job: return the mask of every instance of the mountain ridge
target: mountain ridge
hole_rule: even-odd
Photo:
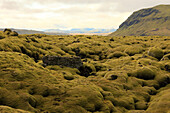
[[[43,31],[48,32],[50,32],[57,33],[55,32],[60,33],[108,33],[113,32],[117,29],[111,29],[97,28],[73,28],[68,30],[54,29],[48,29]]]
[[[57,33],[47,32],[35,30],[24,29],[20,29],[10,28],[10,29],[15,31],[20,34],[40,34],[53,35],[69,35],[65,33]],[[6,28],[0,28],[0,31],[2,31]]]
[[[170,9],[170,5],[157,5],[159,6],[154,6],[156,7],[142,9],[134,12],[133,13],[131,16],[130,15],[126,21],[125,21],[120,25],[118,30],[109,35],[110,36],[144,36],[155,35],[166,36],[170,36],[170,13],[169,15]]]
[[[9,28],[19,33],[20,34],[39,34],[54,35],[67,35],[78,34],[76,33],[81,34],[87,34],[85,33],[90,34],[96,34],[101,35],[103,33],[111,33],[115,31],[117,29],[109,29],[99,28],[101,29],[93,28],[73,28],[69,30],[53,29],[46,29],[39,31],[41,30],[33,30],[25,29],[21,29]],[[2,31],[6,28],[0,28],[0,31]]]

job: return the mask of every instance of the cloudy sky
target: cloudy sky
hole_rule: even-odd
[[[117,27],[133,13],[131,12],[138,10],[142,8],[152,7],[156,5],[163,4],[170,4],[170,0],[0,0],[0,28],[17,28],[40,29],[57,29],[84,28],[119,28]]]

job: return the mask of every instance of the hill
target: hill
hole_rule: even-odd
[[[170,5],[159,5],[152,8],[143,9],[135,12],[124,22],[120,25],[118,30],[112,33],[110,36],[149,36],[153,35],[166,36],[170,36]]]
[[[20,34],[40,34],[53,35],[69,35],[65,33],[59,33],[55,32],[57,33],[47,32],[35,30],[21,29],[15,29],[13,28],[11,29],[19,33]],[[1,28],[0,31],[3,31],[4,29],[5,28]]]
[[[162,113],[162,111],[165,113],[169,112],[170,100],[170,44],[169,46],[170,41],[168,36],[141,36],[133,37],[135,36],[117,37],[95,36],[85,36],[81,35],[73,36],[66,36],[38,34],[28,35],[18,35],[10,30],[6,30],[5,32],[0,32],[0,112],[5,113],[32,113],[30,112],[45,113],[100,113],[98,112],[107,113]],[[72,62],[79,62],[81,68],[73,68],[76,66],[72,66]],[[54,63],[51,61],[53,60],[62,58],[62,62],[58,60]],[[42,62],[42,58],[47,61],[46,65]],[[71,60],[68,62],[63,60],[66,58]],[[77,58],[72,61],[72,60],[75,56]],[[47,63],[49,59],[51,63]],[[63,65],[55,65],[57,64],[65,64]],[[46,59],[43,57],[47,55]]]

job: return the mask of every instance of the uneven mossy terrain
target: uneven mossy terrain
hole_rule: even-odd
[[[18,113],[37,112],[66,113],[122,113],[126,112],[131,113],[165,113],[170,112],[169,106],[170,106],[170,60],[170,37],[164,36],[159,36],[137,37],[132,36],[126,37],[115,37],[93,36],[51,36],[39,34],[12,36],[6,33],[0,32],[0,107],[0,111],[5,112],[14,112]],[[75,68],[63,67],[55,65],[43,67],[41,58],[45,55],[53,55],[67,57],[80,56],[83,63],[84,67],[88,67],[88,74],[81,74],[79,70]]]

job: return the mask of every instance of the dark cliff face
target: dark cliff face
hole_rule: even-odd
[[[160,5],[155,7],[146,9],[142,9],[133,13],[129,18],[120,25],[118,30],[111,34],[110,36],[130,36],[134,35],[137,36],[154,35],[161,35],[170,36],[170,27],[169,29],[170,23],[170,12],[169,14],[170,9],[170,5]]]
[[[137,12],[135,12],[124,22],[118,27],[121,28],[125,27],[125,28],[135,24],[139,23],[141,19],[147,16],[151,15],[155,15],[160,12],[159,11],[159,10],[151,8],[147,9],[143,9]]]

